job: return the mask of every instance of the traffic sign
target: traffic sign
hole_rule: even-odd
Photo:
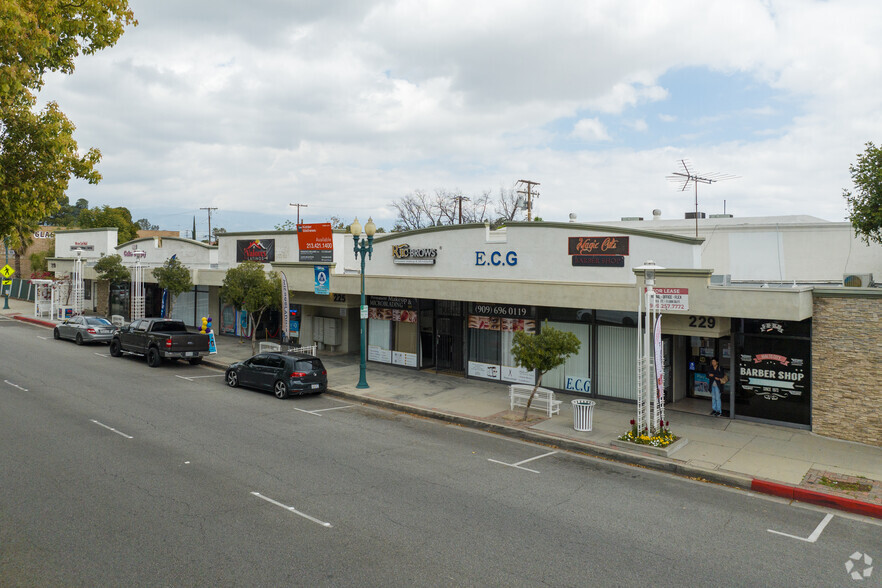
[[[10,265],[6,264],[1,270],[0,268],[0,274],[2,274],[4,278],[10,278],[15,272],[15,271]]]
[[[8,280],[4,279],[3,281],[2,279],[2,285],[6,286],[12,284],[12,280]]]

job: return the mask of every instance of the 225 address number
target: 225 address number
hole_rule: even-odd
[[[689,326],[699,328],[714,328],[716,324],[715,317],[695,316],[689,316]]]

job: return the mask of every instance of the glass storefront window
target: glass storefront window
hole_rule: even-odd
[[[515,333],[519,331],[535,332],[536,321],[531,319],[519,319],[472,315],[468,316],[469,359],[469,375],[481,378],[531,384],[535,384],[535,374],[515,365],[515,361],[511,353]]]
[[[391,363],[391,329],[392,323],[388,320],[373,318],[368,319],[368,360],[386,363]]]
[[[549,322],[548,325],[556,329],[576,335],[581,343],[578,353],[569,357],[564,364],[548,372],[541,381],[544,387],[580,393],[591,393],[591,324],[561,323]]]

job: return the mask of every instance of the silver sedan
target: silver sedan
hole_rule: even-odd
[[[81,345],[86,342],[96,342],[109,343],[115,330],[115,326],[105,318],[99,317],[91,317],[77,316],[66,320],[56,326],[53,333],[55,339],[67,339],[74,340],[76,344]]]

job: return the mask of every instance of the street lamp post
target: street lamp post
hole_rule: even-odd
[[[367,308],[365,300],[365,267],[366,257],[371,258],[373,238],[377,228],[370,217],[364,228],[364,232],[368,239],[359,239],[362,232],[362,226],[356,218],[350,226],[350,231],[354,239],[354,251],[356,259],[361,258],[361,267],[360,271],[361,283],[360,326],[360,366],[359,381],[355,388],[362,389],[369,388],[366,379],[366,351],[367,347],[366,332]]]

